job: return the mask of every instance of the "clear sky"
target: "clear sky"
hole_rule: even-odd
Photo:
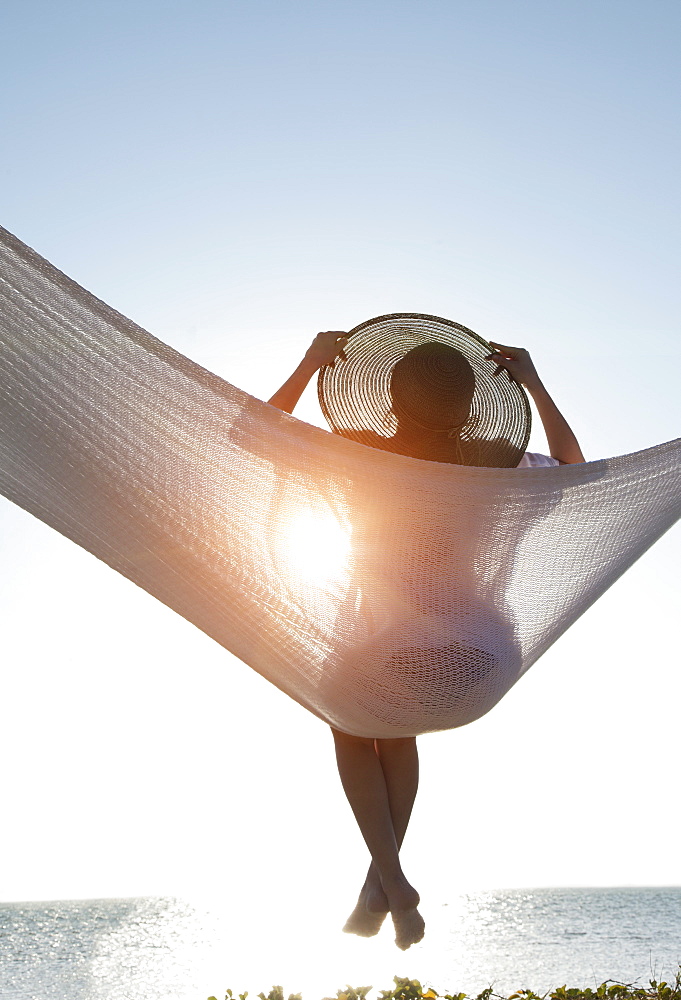
[[[678,436],[680,73],[678,55],[681,8],[674,0],[597,0],[549,3],[530,0],[315,0],[48,2],[10,0],[2,5],[2,224],[100,297],[185,353],[262,399],[272,394],[318,330],[350,328],[372,315],[403,310],[447,315],[491,339],[528,347],[590,458],[633,451]],[[360,883],[365,854],[335,776],[330,739],[322,725],[182,620],[5,500],[0,506],[3,701],[0,751],[6,763],[3,797],[1,899],[243,892],[252,873],[262,879],[258,901],[302,896],[335,927]],[[532,670],[491,715],[465,730],[422,739],[423,783],[404,862],[426,898],[445,898],[459,887],[681,883],[678,846],[679,529],[663,538]],[[321,424],[312,397],[299,414]]]

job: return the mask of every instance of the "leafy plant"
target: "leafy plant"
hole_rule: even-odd
[[[611,980],[607,980],[595,988],[583,988],[560,986],[540,995],[527,988],[521,988],[507,996],[493,992],[493,987],[488,987],[474,997],[462,992],[454,994],[441,994],[432,987],[424,988],[417,979],[394,977],[394,989],[381,991],[378,1000],[681,1000],[681,965],[673,983],[652,979],[646,987],[634,983],[626,984]],[[337,991],[336,997],[323,1000],[366,1000],[371,986],[354,987],[348,986]],[[263,993],[258,994],[258,1000],[285,1000],[282,986],[274,986],[267,995]],[[235,995],[228,988],[224,1000],[245,1000],[248,996],[247,992]],[[289,995],[288,1000],[302,1000],[301,993]],[[207,1000],[216,1000],[215,996]]]

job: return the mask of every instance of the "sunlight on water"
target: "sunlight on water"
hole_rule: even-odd
[[[259,892],[258,900],[237,896],[213,900],[140,899],[18,904],[0,904],[0,996],[11,1000],[205,1000],[211,993],[221,1000],[227,988],[254,996],[278,984],[288,993],[302,991],[305,1000],[322,1000],[346,985],[388,989],[395,975],[418,979],[443,991],[476,993],[491,984],[506,992],[525,986],[541,992],[563,983],[586,986],[611,978],[630,981],[672,976],[681,957],[681,889],[622,889],[506,890],[462,894],[423,909],[427,924],[426,940],[403,955],[394,947],[389,921],[376,939],[361,940],[339,932],[346,913],[334,904],[314,908],[309,901],[320,896],[303,885],[296,895]]]

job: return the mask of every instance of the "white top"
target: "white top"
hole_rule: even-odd
[[[516,468],[541,468],[552,467],[560,465],[559,460],[542,454],[526,452]]]

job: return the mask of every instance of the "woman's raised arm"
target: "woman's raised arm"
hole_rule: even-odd
[[[306,353],[303,359],[292,374],[287,380],[268,401],[272,405],[286,412],[291,413],[314,374],[323,366],[334,362],[337,357],[343,357],[343,349],[347,341],[347,333],[340,331],[330,331],[318,333]]]
[[[495,351],[488,357],[499,366],[497,374],[504,370],[508,371],[513,378],[527,389],[534,401],[545,431],[551,456],[564,464],[577,464],[585,461],[583,454],[575,435],[543,384],[537,373],[528,351],[524,349],[505,346],[489,341]]]

